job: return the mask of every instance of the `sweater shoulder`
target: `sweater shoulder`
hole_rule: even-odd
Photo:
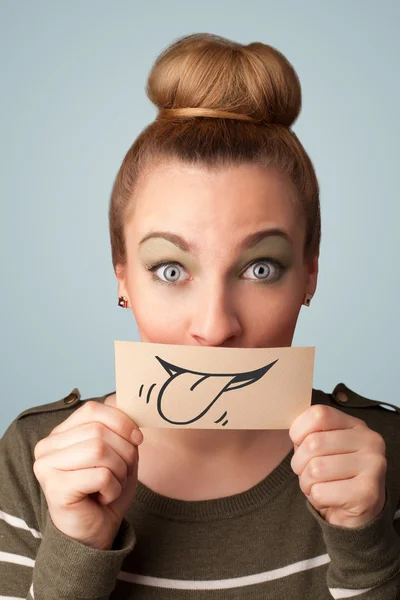
[[[356,392],[351,389],[343,383],[338,383],[330,394],[319,390],[313,389],[311,404],[324,404],[332,407],[363,420],[370,428],[375,430],[383,436],[386,441],[393,442],[400,451],[400,406],[395,404],[380,400],[371,399]]]
[[[82,406],[88,401],[104,402],[104,400],[107,395],[83,399],[78,388],[74,388],[69,394],[56,401],[32,406],[18,414],[14,421],[10,424],[9,428],[15,428],[23,433],[24,437],[31,438],[35,441],[47,436],[58,425],[65,420],[76,410]]]
[[[41,414],[41,415],[46,414],[59,413],[60,411],[64,411],[72,409],[82,402],[80,393],[78,388],[74,388],[68,395],[56,401],[48,403],[32,406],[18,414],[17,418],[15,419],[20,420],[32,415]]]

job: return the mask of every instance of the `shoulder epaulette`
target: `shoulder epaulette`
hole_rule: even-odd
[[[40,413],[44,413],[61,410],[73,407],[80,403],[81,399],[81,395],[78,388],[74,388],[68,395],[61,399],[57,401],[29,408],[20,413],[17,417],[17,420],[25,416],[32,414]]]
[[[335,387],[331,395],[334,402],[341,406],[347,406],[353,408],[363,408],[380,407],[384,408],[384,405],[391,407],[400,415],[400,406],[399,406],[386,402],[369,399],[358,394],[349,388],[343,383],[338,383]]]

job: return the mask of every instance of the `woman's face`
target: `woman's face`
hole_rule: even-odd
[[[117,266],[118,293],[129,298],[142,342],[231,347],[282,347],[291,345],[298,316],[305,292],[314,294],[317,280],[318,256],[309,265],[303,260],[305,227],[289,179],[273,170],[266,172],[256,165],[245,164],[212,171],[179,163],[172,163],[154,168],[137,185],[132,212],[126,223],[125,231],[127,264]]]

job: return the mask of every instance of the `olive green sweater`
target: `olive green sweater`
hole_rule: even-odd
[[[45,498],[32,469],[35,444],[83,403],[76,388],[64,399],[32,408],[20,414],[9,426],[0,443],[0,599],[73,600],[84,599],[231,600],[235,599],[316,600],[356,597],[365,600],[400,600],[400,409],[390,410],[349,390],[344,384],[338,384],[331,395],[313,389],[312,403],[327,404],[362,419],[385,438],[387,451],[386,502],[382,512],[371,523],[355,529],[329,525],[314,509],[300,490],[298,477],[290,467],[293,451],[261,482],[245,492],[219,499],[200,501],[182,501],[161,496],[139,482],[135,500],[124,520],[111,550],[97,550],[73,540],[58,530],[49,516]],[[105,396],[93,400],[104,402]]]

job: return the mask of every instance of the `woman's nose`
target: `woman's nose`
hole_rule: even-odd
[[[196,341],[208,346],[218,346],[222,345],[232,338],[238,337],[242,331],[239,316],[235,308],[233,298],[228,289],[218,286],[218,288],[210,286],[207,291],[198,298],[198,301],[193,303],[193,312],[191,316],[190,335],[196,339]]]

